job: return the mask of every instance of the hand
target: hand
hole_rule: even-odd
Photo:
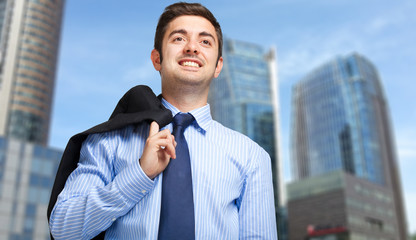
[[[149,135],[146,142],[143,153],[140,159],[140,165],[148,177],[152,179],[162,172],[167,166],[171,158],[174,159],[176,158],[176,154],[175,150],[176,144],[174,137],[168,129],[159,132],[159,126],[156,122],[152,122],[150,126]]]

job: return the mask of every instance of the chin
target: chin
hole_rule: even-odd
[[[176,80],[176,82],[183,84],[198,84],[204,82],[204,80],[203,78],[202,80],[200,76],[196,76],[188,73],[189,74],[182,74],[175,76]]]
[[[183,78],[178,81],[182,84],[180,85],[189,86],[202,86],[204,82],[204,81],[199,80],[195,79],[185,78]]]

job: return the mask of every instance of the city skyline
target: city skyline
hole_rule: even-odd
[[[416,39],[414,31],[409,31],[416,21],[413,13],[416,9],[416,4],[411,1],[402,1],[398,3],[371,1],[337,1],[336,3],[322,0],[311,3],[304,1],[259,1],[255,3],[236,1],[221,2],[217,1],[202,1],[214,14],[222,25],[224,36],[258,44],[265,47],[276,46],[279,73],[283,162],[286,180],[290,180],[290,173],[288,141],[290,114],[290,98],[291,86],[309,71],[335,56],[358,52],[369,58],[379,70],[391,111],[393,127],[396,138],[410,232],[416,232],[416,208],[410,204],[416,200],[416,187],[411,184],[416,180],[412,175],[412,169],[416,169],[416,163],[410,161],[416,157],[416,130],[414,126],[416,119],[416,110],[411,104],[415,87],[413,80],[416,73],[410,66],[416,62],[416,49],[413,43]],[[153,46],[153,37],[158,18],[165,6],[174,1],[164,1],[159,3],[124,1],[123,4],[113,3],[102,4],[98,1],[76,2],[68,1],[65,10],[56,88],[52,118],[50,145],[63,149],[70,136],[106,120],[120,97],[131,87],[138,84],[149,84],[158,95],[160,91],[160,78],[150,63],[150,52]]]
[[[46,239],[49,235],[48,220],[45,213],[47,209],[52,187],[63,150],[53,149],[37,144],[0,136],[0,218],[2,225],[0,228],[0,239],[31,239],[35,240],[40,239]]]
[[[0,0],[0,148],[0,221],[3,223],[0,228],[0,239],[47,239],[49,235],[48,220],[45,215],[58,164],[62,154],[62,150],[47,148],[53,100],[57,62],[60,39],[62,16],[65,0],[48,1],[28,0],[15,1],[11,0]]]
[[[294,85],[292,93],[292,118],[290,143],[292,169],[295,180],[291,185],[300,185],[304,182],[309,183],[312,179],[338,171],[351,176],[349,181],[351,188],[344,184],[346,192],[343,201],[347,203],[344,207],[340,206],[339,210],[352,211],[346,214],[344,225],[348,230],[349,237],[359,234],[364,238],[369,237],[376,239],[385,234],[387,239],[405,239],[407,235],[407,226],[404,213],[400,175],[397,171],[397,164],[396,151],[391,134],[390,113],[388,107],[388,99],[385,98],[383,84],[380,80],[377,68],[364,56],[355,53],[345,56],[341,56],[325,63],[310,72]],[[289,235],[294,234],[302,227],[306,228],[306,224],[317,224],[318,220],[321,225],[329,220],[333,220],[340,216],[334,213],[326,218],[311,219],[322,211],[304,213],[305,218],[311,222],[304,221],[304,226],[291,227],[292,223],[302,217],[302,211],[289,203],[288,213],[289,229]],[[366,185],[366,191],[375,193],[374,196],[383,196],[380,198],[362,198],[355,196],[357,192],[347,190]],[[322,205],[327,206],[341,201],[328,198],[321,201]],[[311,204],[313,197],[308,196],[304,200],[310,204],[305,208],[315,209]],[[373,227],[373,223],[377,223],[379,232],[371,227],[367,229],[361,226],[368,224]],[[389,204],[384,204],[388,201],[379,201],[383,198],[388,199]],[[364,206],[371,206],[363,213]],[[317,185],[314,190],[325,187]],[[296,217],[292,215],[293,211],[298,212]],[[388,210],[390,215],[384,214]]]
[[[53,101],[58,51],[59,47],[64,0],[51,2],[0,0],[0,106],[0,136],[12,137],[25,141],[46,145],[49,139],[50,121]]]

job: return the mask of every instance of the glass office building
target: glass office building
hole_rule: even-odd
[[[279,210],[279,206],[283,203],[283,181],[281,173],[281,167],[279,155],[279,130],[277,74],[276,58],[274,49],[267,51],[262,47],[258,45],[241,41],[232,40],[225,38],[223,49],[224,66],[220,75],[212,82],[208,101],[210,104],[213,118],[225,126],[242,133],[246,135],[263,147],[271,156],[272,164],[276,209]]]
[[[49,239],[49,234],[46,213],[52,186],[60,159],[63,152],[45,147],[48,141],[49,129],[54,87],[62,17],[65,0],[0,0],[0,223],[0,239],[11,240],[36,239]]]
[[[57,169],[63,152],[59,150],[53,149],[30,143],[25,143],[15,139],[9,139],[0,137],[0,235],[0,239],[8,240],[21,240],[25,239],[42,240],[49,239],[49,234],[46,213],[52,187]]]
[[[399,233],[400,229],[395,211],[394,198],[391,189],[370,182],[361,178],[356,177],[341,170],[337,170],[323,174],[294,182],[288,184],[289,234],[289,239],[310,240],[395,240],[402,239]]]
[[[394,212],[397,217],[399,239],[406,239],[406,224],[402,196],[400,178],[395,148],[395,144],[390,123],[388,106],[377,71],[373,64],[365,58],[357,54],[352,54],[345,57],[339,57],[314,70],[293,87],[292,104],[291,160],[293,178],[299,181],[338,170],[342,170],[351,175],[390,190],[394,199]]]
[[[48,140],[50,116],[51,112],[58,52],[60,38],[62,15],[64,0],[0,0],[0,119],[0,136],[6,136],[41,144],[46,145]]]

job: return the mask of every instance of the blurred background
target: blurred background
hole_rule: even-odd
[[[224,58],[228,66],[213,84],[210,99],[215,119],[263,143],[263,147],[272,155],[280,239],[384,239],[406,239],[398,233],[405,228],[409,235],[416,234],[416,191],[414,172],[416,168],[416,108],[414,101],[416,65],[416,2],[409,0],[397,1],[319,0],[313,1],[293,0],[223,1],[212,0],[200,2],[211,10],[221,25],[225,39]],[[175,1],[118,1],[0,0],[1,43],[0,118],[0,221],[7,224],[0,227],[0,239],[45,239],[47,235],[46,208],[57,165],[68,140],[71,136],[106,120],[123,94],[132,87],[139,84],[149,85],[156,94],[160,94],[160,77],[151,64],[150,58],[157,21],[164,8]],[[325,135],[338,126],[330,120],[326,128],[325,121],[338,115],[359,125],[349,125],[346,134],[336,136],[344,141],[342,147],[353,149],[356,143],[361,144],[363,160],[352,157],[361,154],[355,150],[331,150]],[[227,116],[216,110],[225,107],[213,100],[229,98],[225,92],[218,96],[221,82],[229,83],[230,90],[240,94],[240,98],[233,100],[245,114],[241,124],[227,122]],[[295,222],[296,212],[290,209],[317,210],[306,222]],[[263,108],[266,117],[252,121],[249,112]],[[331,203],[338,202],[339,212],[332,212],[343,220],[331,220]],[[366,118],[354,118],[354,110],[344,109],[364,109]],[[325,160],[325,152],[335,152],[340,159]],[[314,144],[328,147],[317,155],[312,148]],[[274,133],[268,138],[260,138],[253,132]],[[322,111],[322,119],[304,117]],[[241,127],[245,121],[254,123],[252,129]],[[342,199],[328,194],[338,189]],[[319,85],[332,91],[313,90]],[[270,129],[258,129],[269,122]],[[363,215],[354,217],[354,212],[367,212]],[[310,146],[309,150],[299,150],[300,146]],[[385,208],[387,215],[380,214],[380,208]],[[301,232],[299,236],[291,235],[290,231]],[[313,133],[304,129],[320,128]],[[359,88],[354,79],[362,79]],[[251,94],[245,93],[243,89],[253,89]],[[356,100],[345,100],[349,95]],[[372,144],[374,139],[383,143]]]

